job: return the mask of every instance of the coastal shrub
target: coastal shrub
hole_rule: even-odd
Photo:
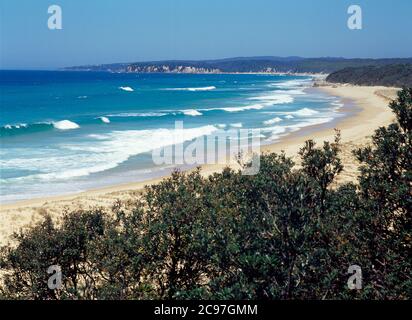
[[[98,210],[91,212],[76,212],[63,215],[61,226],[57,226],[48,214],[44,217],[44,221],[33,227],[28,231],[15,234],[14,239],[18,243],[17,247],[2,247],[0,265],[2,269],[12,270],[3,276],[4,284],[2,291],[4,295],[19,298],[48,299],[77,298],[81,295],[88,299],[93,297],[95,273],[91,265],[90,253],[88,249],[88,243],[97,237],[101,236],[104,232],[103,211]],[[59,290],[49,290],[48,281],[50,276],[47,272],[50,266],[58,265],[64,275],[63,289]]]
[[[382,299],[410,299],[412,294],[412,259],[411,254],[412,250],[412,88],[399,91],[397,100],[390,103],[389,106],[396,116],[397,121],[387,127],[378,128],[372,138],[373,142],[372,146],[354,151],[361,164],[359,181],[360,185],[359,195],[362,206],[360,216],[365,227],[358,232],[357,246],[362,249],[365,259],[364,263],[368,266],[367,282],[373,298]]]
[[[309,139],[300,151],[301,163],[299,167],[283,153],[262,155],[259,173],[252,176],[228,168],[204,178],[199,169],[189,173],[176,172],[156,185],[146,187],[145,192],[132,203],[116,202],[112,208],[65,212],[61,221],[54,222],[48,215],[40,222],[14,235],[16,245],[3,247],[0,252],[1,283],[0,296],[6,299],[326,299],[412,299],[411,227],[412,207],[412,89],[404,89],[390,106],[396,117],[396,123],[377,129],[370,144],[353,152],[361,164],[357,181],[336,186],[335,178],[343,169],[340,157],[340,133],[336,134],[335,141],[318,146]],[[348,289],[348,267],[358,265],[362,271],[362,290]],[[46,270],[52,265],[58,265],[62,272],[62,286],[58,289],[49,289],[50,274]]]
[[[144,233],[143,238],[145,249],[149,253],[147,268],[151,279],[156,289],[157,297],[170,299],[179,297],[183,292],[195,291],[202,282],[206,281],[209,268],[209,256],[208,245],[211,240],[207,231],[210,221],[205,203],[205,184],[199,170],[187,175],[178,172],[174,172],[171,177],[155,185],[146,188],[143,205],[145,209],[144,216]]]
[[[44,221],[34,226],[27,231],[14,234],[14,239],[17,243],[17,247],[3,247],[0,252],[0,268],[5,271],[2,277],[1,293],[5,298],[24,299],[109,299],[144,298],[151,297],[151,287],[143,285],[141,278],[144,255],[141,246],[139,215],[138,209],[129,215],[126,224],[124,213],[119,205],[115,205],[110,215],[100,208],[92,210],[78,210],[64,213],[62,220],[55,223],[49,215],[44,215]],[[51,289],[49,285],[51,274],[46,271],[52,266],[59,266],[62,277],[61,286],[56,289]]]

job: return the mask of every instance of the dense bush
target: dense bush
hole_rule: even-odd
[[[354,67],[349,67],[333,72],[327,76],[326,81],[334,83],[349,83],[355,85],[378,86],[391,86],[395,87],[408,86],[412,86],[412,64],[410,63],[406,63],[379,65],[366,65]]]
[[[230,169],[203,179],[198,169],[191,173],[175,172],[160,183],[146,188],[144,195],[133,204],[115,203],[111,209],[78,210],[65,213],[61,221],[55,223],[47,214],[43,222],[15,235],[16,246],[2,247],[0,258],[2,273],[1,296],[13,299],[239,299],[412,299],[411,263],[412,159],[412,88],[399,92],[399,99],[389,105],[397,116],[397,122],[377,130],[373,137],[372,145],[355,151],[361,167],[357,184],[348,183],[332,189],[331,184],[343,168],[339,158],[339,132],[334,142],[318,147],[309,140],[301,150],[302,165],[299,169],[285,154],[268,154],[261,156],[260,172],[252,177]],[[360,291],[347,288],[348,267],[355,264],[363,269],[363,287]],[[60,265],[64,281],[60,289],[50,290],[47,285],[50,275],[46,271],[50,265]]]

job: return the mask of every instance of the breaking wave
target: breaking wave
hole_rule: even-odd
[[[269,120],[263,121],[263,124],[267,125],[271,125],[282,121],[282,119],[278,117],[274,118]]]
[[[127,92],[133,92],[134,90],[133,88],[126,86],[122,86],[118,88],[120,89]]]
[[[99,119],[104,123],[110,123],[110,119],[107,117],[102,116],[102,117],[97,118]]]
[[[105,115],[108,117],[160,117],[168,115],[168,113],[164,112],[127,112],[125,113],[121,113],[111,114]]]
[[[53,122],[52,124],[54,128],[61,130],[68,130],[77,129],[81,127],[76,123],[68,120],[63,120],[61,121]]]
[[[105,134],[92,134],[87,137],[92,141],[85,143],[79,142],[60,145],[58,149],[45,149],[41,155],[32,155],[29,157],[22,157],[19,159],[1,160],[0,164],[5,167],[11,167],[15,169],[26,168],[30,168],[38,173],[23,177],[8,179],[12,180],[33,179],[38,180],[57,180],[85,176],[95,173],[105,171],[116,167],[130,158],[130,157],[174,144],[180,144],[211,133],[218,130],[214,125],[201,126],[203,127],[175,129],[166,129],[162,128],[150,130],[135,130],[115,131]]]
[[[309,108],[305,108],[292,112],[289,113],[292,114],[299,116],[312,116],[319,113],[320,112]]]
[[[203,114],[197,110],[193,109],[189,109],[188,110],[184,110],[180,111],[185,115],[190,116],[200,116]]]
[[[17,134],[28,133],[33,133],[52,129],[65,130],[77,129],[81,127],[77,123],[67,120],[60,120],[62,121],[50,122],[43,122],[28,124],[23,123],[17,124],[7,124],[1,127],[0,128],[0,136],[12,136]]]
[[[204,87],[197,87],[179,88],[167,88],[162,90],[177,91],[189,91],[193,92],[198,91],[207,91],[214,90],[217,88],[214,86],[208,86]]]

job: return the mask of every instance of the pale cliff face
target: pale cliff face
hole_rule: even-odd
[[[131,65],[127,67],[126,71],[128,72],[161,73],[193,73],[191,74],[200,73],[219,73],[222,72],[218,69],[200,68],[189,66],[177,66],[173,68],[167,65],[157,65],[139,66],[135,66]]]

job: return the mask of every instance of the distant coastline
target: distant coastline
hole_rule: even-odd
[[[199,71],[193,72],[136,72],[116,71],[108,70],[104,71],[72,69],[63,68],[56,71],[66,72],[64,71],[76,72],[104,72],[125,74],[126,73],[151,74],[186,74],[209,75],[240,75],[244,74],[245,75],[263,75],[294,76],[306,76],[325,79],[330,73],[314,72],[270,72],[260,71],[238,72],[214,72],[216,73]]]
[[[412,63],[412,58],[370,59],[350,59],[335,57],[303,58],[304,57],[278,57],[269,56],[265,57],[243,57],[209,60],[172,60],[118,63],[74,66],[63,68],[63,70],[78,71],[100,71],[130,73],[194,73],[198,74],[235,73],[296,74],[328,74],[346,68],[353,67],[376,66],[382,66],[394,64],[408,64]]]

